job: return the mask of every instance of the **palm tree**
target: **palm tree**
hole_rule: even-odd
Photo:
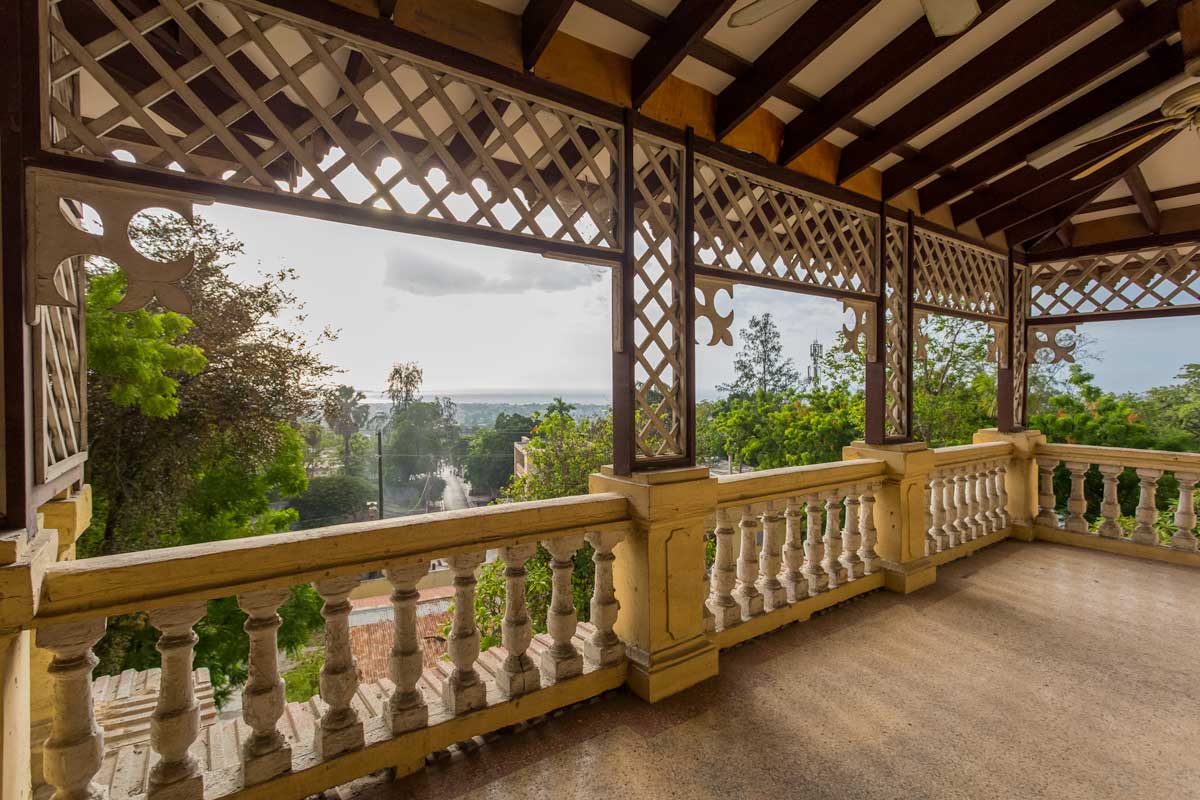
[[[365,394],[348,385],[342,385],[325,392],[323,403],[323,416],[325,421],[336,434],[343,438],[343,465],[348,474],[350,467],[351,443],[353,435],[361,429],[369,415],[369,406],[364,404]]]
[[[559,396],[554,398],[548,406],[546,410],[547,415],[557,415],[569,416],[576,408],[575,404],[570,404],[564,401],[563,397]]]

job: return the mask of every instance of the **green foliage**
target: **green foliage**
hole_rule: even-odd
[[[995,363],[987,358],[987,352],[994,335],[985,324],[971,320],[931,314],[924,323],[927,337],[926,358],[914,360],[913,391],[913,425],[914,437],[935,447],[970,443],[976,430],[996,425],[997,388]]]
[[[350,521],[366,512],[367,503],[377,498],[377,487],[363,478],[349,475],[330,475],[309,478],[307,491],[289,501],[290,510],[298,519],[298,528],[302,529],[332,525]]]
[[[176,343],[192,329],[192,320],[175,312],[153,312],[143,309],[132,312],[116,312],[111,309],[124,296],[125,278],[120,272],[91,275],[86,301],[88,364],[91,377],[103,391],[103,397],[117,407],[135,408],[144,416],[162,419],[176,415],[179,405],[177,393],[179,375],[196,376],[208,362],[198,346]],[[99,400],[94,394],[91,403]]]
[[[342,385],[325,390],[322,400],[322,415],[327,425],[343,440],[343,465],[348,474],[351,470],[352,448],[352,438],[366,423],[369,413],[369,406],[363,403],[365,394],[348,385]]]
[[[434,401],[414,401],[406,405],[395,405],[385,436],[384,465],[386,478],[403,483],[410,482],[415,476],[433,474],[455,448],[460,435],[453,401],[448,398],[435,398]]]
[[[735,356],[734,364],[735,376],[733,383],[721,385],[717,388],[733,397],[750,397],[760,392],[768,395],[786,393],[799,387],[799,374],[792,359],[784,358],[780,332],[770,313],[752,316],[747,327],[738,332],[743,345]]]
[[[613,434],[611,414],[601,418],[577,420],[566,414],[550,414],[536,423],[531,440],[527,446],[527,474],[513,479],[501,494],[509,502],[556,498],[587,493],[588,476],[603,465],[611,462]]]
[[[516,414],[499,413],[496,418],[493,427],[479,430],[468,440],[467,453],[464,463],[464,473],[466,478],[476,489],[494,492],[507,484],[513,475],[513,445],[523,437],[530,435],[536,423],[534,419]]]
[[[283,678],[285,690],[285,698],[287,702],[304,702],[319,694],[320,690],[320,672],[324,664],[324,649],[317,648],[302,654],[294,667],[283,674]]]

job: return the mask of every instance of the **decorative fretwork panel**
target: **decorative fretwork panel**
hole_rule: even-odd
[[[1013,420],[1018,424],[1024,425],[1028,363],[1027,323],[1030,303],[1029,268],[1013,264],[1013,308],[1012,351],[1010,355],[1013,369]]]
[[[241,0],[161,0],[132,4],[111,0],[74,0],[59,4],[62,19],[48,18],[53,86],[81,74],[89,88],[87,102],[76,110],[52,97],[49,106],[52,149],[104,160],[136,160],[140,166],[250,188],[272,195],[295,196],[463,229],[532,238],[548,245],[619,250],[617,201],[619,126],[456,73],[404,53]]]
[[[52,279],[56,293],[70,303],[62,305],[37,305],[33,331],[34,353],[34,401],[35,479],[38,484],[47,483],[73,467],[80,466],[86,455],[86,370],[82,311],[84,280],[84,258],[76,257],[61,262]]]
[[[1200,243],[1134,252],[1093,256],[1032,265],[1031,316],[1037,317],[1129,312],[1200,305]]]
[[[850,294],[869,295],[876,293],[875,257],[877,216],[860,209],[770,182],[750,174],[704,158],[695,159],[695,260],[701,265]]]
[[[638,134],[634,140],[633,156],[634,200],[634,327],[633,332],[636,427],[636,461],[681,456],[687,453],[686,396],[687,345],[685,317],[685,285],[682,259],[683,221],[681,198],[685,198],[683,149]]]
[[[1007,319],[1007,260],[1004,255],[916,226],[913,231],[913,252],[914,299],[918,303],[948,314],[968,314],[1000,319]]]
[[[908,422],[910,354],[909,339],[909,294],[907,262],[908,224],[888,219],[884,242],[885,276],[885,368],[886,393],[884,421],[886,435],[905,437],[910,435]]]

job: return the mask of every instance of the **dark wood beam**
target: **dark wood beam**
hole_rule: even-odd
[[[1148,229],[1155,233],[1161,231],[1161,214],[1152,196],[1142,171],[1140,167],[1136,166],[1126,172],[1123,178],[1131,193],[1141,215]]]
[[[981,235],[988,236],[999,231],[1009,231],[1050,212],[1070,207],[1072,212],[1047,230],[1051,230],[1069,219],[1124,176],[1129,171],[1162,147],[1172,137],[1163,136],[1144,144],[1086,177],[1075,179],[1074,175],[1066,176],[1015,203],[1010,204],[978,219]],[[1022,236],[1010,235],[1010,243],[1026,242],[1032,237],[1027,234]]]
[[[1058,227],[1054,234],[1064,247],[1069,247],[1073,241],[1074,229],[1074,225],[1068,220]]]
[[[789,82],[795,75],[829,47],[849,28],[881,0],[819,0],[770,45],[754,63],[753,69],[721,92],[716,102],[716,129],[718,139],[722,139],[774,93],[776,88]]]
[[[838,177],[839,184],[866,169],[897,146],[926,130],[1102,17],[1117,4],[1117,0],[1057,0],[931,88],[914,99],[878,127],[873,137],[855,140],[842,151]]]
[[[1164,201],[1192,195],[1200,195],[1200,183],[1193,183],[1151,192],[1151,197],[1156,204]],[[1081,213],[1091,213],[1109,211],[1136,206],[1135,200],[1131,197],[1121,197],[1093,203],[1086,207]]]
[[[1109,254],[1141,251],[1188,244],[1200,244],[1200,228],[1190,228],[1170,233],[1126,238],[1050,250],[1042,250],[1030,254],[1030,264],[1089,257]]]
[[[1061,179],[1069,178],[1109,155],[1139,137],[1144,131],[1132,131],[1077,147],[1055,161],[1038,168],[1025,164],[950,206],[951,214],[956,225],[961,225],[968,221],[994,212],[1004,206],[1019,200]],[[1139,118],[1138,122],[1151,121],[1157,117],[1157,111]]]
[[[531,72],[572,5],[573,0],[530,0],[523,13],[521,23],[522,52],[524,68]]]
[[[786,163],[814,145],[843,124],[845,120],[868,105],[955,41],[956,37],[936,37],[926,18],[922,16],[869,59],[821,97],[817,105],[792,121],[786,127],[780,157],[781,162]],[[976,24],[1004,4],[1005,0],[981,0],[981,15]]]
[[[1161,0],[1150,7],[1086,45],[954,129],[922,148],[919,157],[907,159],[888,168],[883,174],[883,193],[886,198],[892,197],[1006,133],[1050,106],[1143,54],[1146,50],[1159,44],[1176,32],[1178,26],[1174,0]]]
[[[1179,4],[1178,16],[1187,73],[1194,76],[1200,75],[1200,0],[1185,0]]]
[[[733,4],[735,0],[681,0],[669,17],[664,30],[645,44],[635,57],[632,66],[631,95],[634,108],[640,107],[683,59],[691,48],[717,23]]]
[[[1025,162],[1030,155],[1088,125],[1168,81],[1176,79],[1183,68],[1182,51],[1176,44],[1159,52],[1020,131],[956,167],[954,171],[926,185],[918,191],[922,209],[931,209],[975,189],[988,180]],[[982,212],[977,209],[970,214],[955,206],[962,219],[972,218]]]
[[[377,0],[379,15],[381,18],[390,20],[393,19],[397,3],[396,0]]]
[[[1104,192],[1110,183],[1090,191],[1081,198],[1073,198],[1028,219],[1011,228],[1006,234],[1011,244],[1024,243],[1027,250],[1033,250],[1051,234],[1065,225],[1070,224],[1070,220],[1078,211],[1080,207]]]

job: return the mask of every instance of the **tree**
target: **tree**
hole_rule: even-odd
[[[514,474],[513,447],[522,437],[531,435],[536,423],[535,419],[514,413],[503,413],[497,414],[493,427],[480,429],[469,439],[464,465],[464,475],[474,488],[494,492],[505,486]]]
[[[387,378],[387,394],[394,407],[405,408],[419,397],[419,391],[423,381],[423,371],[416,362],[395,362],[392,367]]]
[[[997,401],[996,364],[986,356],[994,334],[986,325],[977,321],[941,315],[930,315],[925,320],[926,358],[913,360],[913,437],[934,447],[970,443],[978,429],[995,426]]]
[[[365,424],[370,412],[369,406],[363,403],[366,394],[347,384],[327,389],[322,398],[322,413],[325,421],[334,432],[343,439],[343,466],[348,473],[351,466],[351,439]]]
[[[78,543],[80,557],[248,536],[288,529],[296,512],[274,508],[277,501],[305,491],[304,442],[290,423],[315,416],[320,384],[331,372],[315,351],[327,334],[311,339],[278,321],[295,316],[302,309],[288,287],[295,274],[286,269],[255,282],[235,283],[225,272],[242,250],[239,242],[200,218],[190,223],[176,216],[139,217],[129,234],[145,255],[166,262],[194,252],[196,268],[182,282],[194,305],[186,318],[155,305],[125,315],[111,311],[123,290],[124,278],[96,263],[89,264],[90,284],[87,292],[89,423],[89,478],[95,497],[93,524]],[[220,699],[245,676],[246,639],[241,630],[244,615],[231,598],[209,602],[208,615],[198,626],[197,665],[209,668]],[[157,666],[156,635],[143,614],[114,617],[97,651],[103,671]],[[300,646],[320,623],[320,601],[310,589],[297,588],[284,608],[280,640],[285,650]]]
[[[546,411],[547,415],[561,414],[562,415],[569,415],[576,410],[576,405],[565,402],[561,396],[556,396],[547,407]]]
[[[318,476],[308,480],[308,489],[288,502],[290,507],[298,515],[298,528],[313,528],[353,521],[355,517],[364,515],[367,509],[367,503],[376,498],[376,488],[370,482],[360,477],[347,475]]]
[[[748,325],[738,333],[744,345],[735,356],[734,365],[736,376],[732,383],[720,385],[718,389],[732,396],[748,397],[759,391],[772,394],[790,391],[798,387],[800,378],[792,358],[784,358],[780,332],[770,314],[766,313],[760,316],[752,316]]]
[[[385,437],[385,475],[402,483],[407,482],[419,475],[425,476],[436,472],[442,461],[450,457],[460,436],[455,405],[449,398],[435,398],[435,401],[415,401],[406,406],[395,406]]]

